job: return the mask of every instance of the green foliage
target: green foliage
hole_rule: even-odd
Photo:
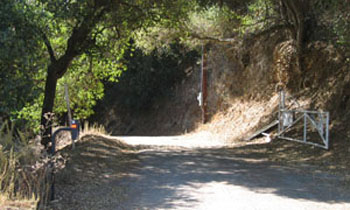
[[[336,7],[338,12],[334,12],[334,18],[335,20],[333,25],[333,29],[335,33],[337,36],[337,43],[346,47],[349,49],[350,43],[350,5],[347,3],[343,1],[339,2]]]
[[[143,101],[152,100],[152,94],[158,85],[162,91],[165,86],[175,82],[169,78],[177,78],[179,73],[175,73],[176,59],[184,59],[170,47],[177,43],[195,50],[207,37],[214,38],[234,37],[241,25],[248,25],[254,17],[243,18],[227,6],[229,1],[224,1],[225,5],[219,6],[211,2],[188,0],[154,2],[145,0],[125,3],[117,6],[112,2],[109,7],[102,15],[101,21],[89,22],[92,29],[80,46],[75,50],[80,51],[70,64],[68,71],[58,82],[54,113],[58,116],[66,112],[66,105],[64,99],[64,84],[68,84],[70,94],[71,106],[75,118],[86,118],[93,113],[93,108],[97,101],[103,97],[104,87],[102,81],[117,82],[123,71],[128,67],[131,71],[124,77],[125,93],[128,85],[137,85],[132,89],[137,91],[130,94]],[[0,50],[1,70],[2,78],[6,78],[6,83],[2,81],[1,96],[7,100],[0,101],[3,112],[10,112],[16,117],[29,121],[31,126],[38,127],[44,95],[44,84],[47,73],[47,68],[50,64],[50,56],[46,45],[50,44],[55,58],[60,58],[66,51],[69,46],[69,40],[74,30],[88,18],[96,13],[95,9],[99,6],[98,1],[83,0],[79,1],[51,0],[35,0],[15,1],[5,0],[1,18],[3,26],[1,41],[5,47]],[[149,57],[142,55],[141,50],[133,50],[133,46],[129,46],[129,39],[132,35],[135,41],[135,46],[149,53]],[[252,14],[256,14],[262,4],[260,0],[257,4],[249,7]],[[127,104],[136,104],[136,99],[132,97],[125,100]],[[163,78],[164,84],[156,84],[155,78]],[[135,54],[142,62],[137,61],[129,54]],[[155,48],[162,56],[156,59]],[[21,28],[13,32],[12,27]],[[14,52],[7,57],[12,48]],[[169,52],[167,56],[161,52]],[[137,83],[133,77],[138,77]],[[128,81],[125,77],[133,78]]]
[[[212,6],[205,9],[197,9],[197,11],[192,11],[189,15],[189,19],[185,26],[189,33],[196,35],[200,37],[227,38],[231,38],[235,33],[235,29],[239,26],[240,22],[240,17],[235,12],[231,10],[227,7]]]
[[[349,49],[350,43],[350,6],[349,2],[341,0],[314,0],[313,3],[314,15],[317,16],[318,25],[321,26],[324,31],[328,31],[328,34],[322,33],[323,37],[317,37],[320,39],[326,39]]]
[[[231,9],[232,10],[237,11],[241,10],[242,12],[245,11],[247,5],[254,1],[255,0],[243,0],[245,1],[239,0],[199,0],[198,2],[200,6],[201,7],[205,8],[217,5],[221,7],[225,6]]]
[[[37,70],[44,67],[45,65],[42,61],[42,56],[41,52],[42,46],[35,34],[35,23],[33,22],[32,15],[29,10],[22,1],[16,0],[3,0],[0,4],[0,100],[0,113],[6,113],[9,115],[19,110],[29,101],[31,101],[37,97],[39,90],[36,86],[37,82],[34,77]]]
[[[57,70],[60,75],[64,75],[62,79],[58,81],[56,100],[54,112],[60,114],[66,110],[63,98],[63,83],[69,83],[71,104],[75,118],[85,118],[92,114],[92,108],[103,95],[103,86],[100,80],[105,80],[116,82],[126,67],[121,61],[126,48],[129,48],[128,44],[130,37],[136,29],[142,28],[146,28],[153,25],[160,20],[165,24],[177,26],[175,23],[182,11],[183,6],[188,4],[186,0],[176,1],[167,1],[169,0],[157,1],[148,0],[127,2],[125,1],[93,1],[89,0],[75,1],[55,0],[56,1],[38,0],[35,5],[41,8],[47,23],[41,29],[48,39],[44,44],[47,46],[51,61],[66,56],[73,58],[73,61],[68,63],[68,71],[64,70]],[[32,113],[38,113],[32,109]],[[51,47],[53,52],[49,52]],[[51,110],[51,106],[47,109]]]
[[[68,2],[59,0],[55,1],[38,0],[34,1],[12,1],[6,0],[0,10],[1,27],[0,36],[0,58],[0,97],[5,100],[0,100],[0,113],[6,113],[14,118],[24,119],[34,128],[38,128],[44,96],[44,91],[47,68],[50,64],[50,56],[45,44],[44,34],[54,51],[54,55],[58,58],[64,54],[68,46],[68,40],[73,30],[91,11],[92,1],[72,1]],[[125,50],[129,31],[124,31],[123,37],[117,37],[113,28],[117,25],[125,27],[131,27],[132,23],[112,23],[114,17],[108,16],[111,22],[98,23],[89,36],[96,41],[72,61],[66,75],[59,81],[57,86],[56,105],[54,111],[58,117],[67,111],[63,95],[65,82],[69,85],[71,105],[75,118],[85,118],[93,113],[92,108],[98,99],[103,97],[103,87],[102,80],[116,81],[125,67],[120,61]]]
[[[76,1],[56,0],[1,0],[0,8],[0,113],[6,113],[15,118],[27,119],[33,127],[38,127],[44,95],[44,86],[48,67],[52,62],[52,56],[47,48],[45,41],[50,44],[55,58],[59,59],[65,54],[70,44],[77,43],[78,40],[69,41],[73,33],[84,23],[88,32],[80,38],[84,40],[72,50],[74,58],[69,64],[69,68],[58,81],[54,112],[59,116],[66,112],[66,105],[64,99],[64,84],[68,83],[72,110],[75,118],[86,118],[93,113],[93,106],[104,96],[104,81],[117,82],[122,78],[119,88],[121,95],[125,96],[125,106],[132,106],[142,101],[138,108],[151,103],[154,92],[165,92],[181,76],[177,62],[182,62],[185,54],[178,49],[177,44],[185,46],[187,51],[197,49],[200,44],[225,38],[240,38],[248,34],[262,31],[276,23],[278,0],[251,0],[247,1],[231,0],[180,0],[176,1],[168,0],[103,1],[83,0]],[[313,8],[317,16],[326,13],[330,23],[326,24],[336,36],[337,43],[349,47],[350,37],[350,26],[349,5],[343,0],[312,0]],[[163,78],[164,84],[159,84],[156,78]],[[136,42],[132,45],[128,44],[131,38]]]
[[[255,33],[258,31],[264,30],[267,26],[269,26],[273,23],[271,18],[274,14],[275,13],[272,0],[255,0],[248,5],[246,14],[242,16],[241,15],[240,21],[241,19],[241,24],[239,30],[239,31],[241,35],[245,35],[248,33]]]
[[[140,28],[133,33],[132,37],[135,42],[136,47],[142,50],[146,53],[150,53],[156,49],[162,51],[166,51],[170,49],[170,45],[173,44],[184,37],[188,37],[189,33],[183,30],[183,24],[188,21],[189,15],[190,12],[198,7],[195,0],[181,0],[179,1],[174,1],[173,5],[170,6],[169,14],[163,14],[159,16],[157,21],[147,27]],[[163,18],[164,15],[167,18]]]
[[[104,86],[100,79],[101,78],[105,78],[112,77],[114,73],[120,72],[120,70],[113,70],[112,69],[110,73],[102,70],[106,68],[97,64],[92,60],[90,64],[90,58],[85,56],[81,56],[80,58],[74,61],[69,71],[63,78],[62,80],[59,80],[57,89],[56,100],[55,113],[66,113],[67,111],[66,103],[64,99],[64,85],[68,84],[70,103],[71,108],[74,112],[74,117],[80,119],[84,119],[93,114],[93,108],[96,104],[96,100],[101,99],[104,95]],[[102,71],[105,75],[100,75],[98,71]],[[120,76],[118,74],[112,78]]]
[[[67,113],[67,107],[65,97],[65,91],[64,87],[67,83],[69,92],[70,107],[73,112],[74,118],[79,119],[85,119],[94,113],[93,109],[97,101],[103,98],[104,94],[104,86],[103,81],[107,80],[111,82],[116,82],[126,67],[122,63],[107,59],[105,60],[98,60],[85,54],[84,54],[75,60],[74,60],[69,70],[63,78],[58,81],[56,99],[55,98],[56,103],[54,111],[58,118],[62,114]],[[40,123],[41,111],[41,106],[45,95],[42,92],[34,101],[33,103],[27,103],[16,115],[21,119],[26,119],[31,127],[37,128]]]
[[[155,26],[140,30],[134,35],[136,46],[146,52],[150,52],[156,49],[169,49],[170,44],[177,42],[191,49],[195,49],[202,44],[214,40],[221,40],[227,38],[241,38],[246,35],[264,30],[275,23],[276,19],[275,0],[256,0],[237,3],[236,6],[231,5],[231,1],[222,1],[222,5],[218,5],[219,1],[208,1],[192,1],[192,2],[185,15],[181,17],[181,25],[177,27],[170,27],[162,22],[158,22]]]
[[[236,32],[237,27],[240,25],[240,16],[226,6],[220,7],[217,5],[213,5],[209,7],[202,7],[194,1],[193,1],[187,5],[189,7],[184,11],[186,14],[181,17],[181,25],[174,27],[168,25],[160,21],[154,26],[147,28],[147,30],[141,29],[135,34],[134,38],[136,42],[136,46],[146,52],[150,52],[157,48],[158,49],[169,49],[169,46],[177,42],[191,49],[195,49],[209,38],[231,38]]]

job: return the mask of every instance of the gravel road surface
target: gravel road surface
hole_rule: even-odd
[[[226,148],[205,138],[199,137],[185,136],[181,137],[116,137],[132,145],[150,146],[148,148],[140,151],[138,155],[140,162],[139,166],[131,170],[129,175],[113,183],[126,189],[126,199],[115,209],[210,209],[267,210],[276,209],[281,210],[285,209],[291,210],[350,209],[350,188],[345,178],[325,173],[316,172],[308,166],[290,167],[266,161],[263,157],[256,157],[249,155],[235,154],[235,148]]]

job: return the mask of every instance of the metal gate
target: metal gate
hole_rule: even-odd
[[[281,91],[280,94],[279,111],[278,116],[278,138],[307,144],[326,149],[329,149],[329,112],[316,111],[312,111],[300,109],[290,109],[286,108],[285,101],[286,99],[284,91]],[[301,133],[298,131],[302,131]]]

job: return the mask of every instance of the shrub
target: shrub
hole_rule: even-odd
[[[27,135],[20,132],[15,132],[14,126],[10,126],[5,122],[0,129],[0,202],[1,206],[20,206],[20,208],[33,209],[36,205],[43,206],[48,199],[48,194],[49,186],[48,177],[50,170],[48,166],[49,161],[40,157],[40,146],[34,142],[36,141],[28,141]]]

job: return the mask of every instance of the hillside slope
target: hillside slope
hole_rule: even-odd
[[[201,126],[201,111],[196,98],[199,91],[199,65],[194,65],[185,78],[178,82],[172,90],[173,94],[157,99],[150,109],[142,111],[131,111],[120,109],[116,107],[106,107],[107,112],[99,112],[98,117],[110,132],[115,135],[177,135],[204,130],[226,142],[234,145],[258,129],[277,118],[278,104],[278,88],[283,87],[289,98],[298,101],[301,107],[305,109],[330,111],[330,151],[325,151],[314,147],[276,139],[272,144],[250,147],[252,152],[259,152],[264,151],[271,155],[271,159],[299,163],[303,162],[310,163],[317,161],[317,165],[323,165],[329,169],[344,169],[350,167],[345,158],[349,151],[350,127],[347,122],[350,118],[350,89],[350,54],[345,50],[326,42],[319,41],[309,42],[303,58],[303,72],[298,72],[293,64],[293,42],[278,34],[269,34],[263,37],[237,44],[223,43],[212,44],[207,55],[207,59],[209,71],[208,82],[209,95],[208,102],[210,120],[208,124]],[[260,138],[259,142],[265,140]]]

